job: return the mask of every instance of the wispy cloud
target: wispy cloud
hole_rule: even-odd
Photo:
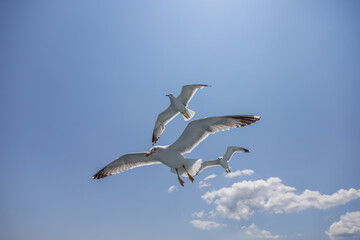
[[[207,217],[211,218],[215,218],[216,216],[216,212],[213,210],[211,210],[208,215],[210,215]]]
[[[245,226],[241,227],[241,235],[244,235],[244,238],[249,239],[249,238],[254,239],[277,239],[281,236],[271,234],[269,231],[260,229],[260,228],[253,223],[249,226],[247,227]]]
[[[224,224],[221,224],[214,221],[205,221],[197,220],[193,220],[189,222],[195,227],[204,230],[209,230],[215,228],[219,228],[227,225]]]
[[[343,216],[341,216],[339,221],[334,223],[330,226],[329,231],[324,232],[333,240],[340,239],[346,237],[353,237],[360,236],[360,211],[355,211],[357,212],[348,212]]]
[[[199,184],[199,188],[202,188],[211,186],[212,185],[208,183],[203,181],[200,181]]]
[[[248,176],[253,174],[254,172],[254,171],[250,169],[247,169],[243,170],[237,170],[237,171],[226,174],[224,172],[224,176],[227,178],[234,178],[240,176]]]
[[[212,174],[204,178],[204,181],[215,178],[218,176],[216,174]]]
[[[206,177],[201,181],[199,183],[199,188],[202,188],[211,186],[211,184],[207,182],[206,181],[210,179],[216,178],[217,176],[216,174],[212,174]]]
[[[195,211],[192,215],[192,217],[202,218],[203,216],[204,218],[205,212],[203,209],[202,211],[196,212]]]
[[[201,197],[210,204],[215,203],[217,212],[226,218],[239,220],[242,219],[247,219],[256,211],[266,211],[279,214],[284,213],[297,212],[312,207],[320,209],[325,209],[344,204],[354,199],[360,198],[360,189],[351,189],[347,190],[341,189],[331,195],[326,195],[316,191],[306,190],[300,194],[295,193],[296,189],[293,187],[284,185],[279,177],[273,177],[266,180],[245,181],[234,183],[230,188],[222,188],[218,190],[207,192]]]
[[[170,186],[168,190],[168,193],[171,193],[176,190],[177,191],[178,190],[177,186]]]
[[[215,218],[216,216],[216,212],[212,210],[210,212],[206,213],[205,210],[201,210],[203,211],[196,212],[195,211],[192,215],[193,218],[197,217],[195,218],[205,218],[203,217],[211,218]]]

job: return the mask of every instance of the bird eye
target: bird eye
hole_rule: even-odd
[[[155,147],[154,152],[157,150]]]

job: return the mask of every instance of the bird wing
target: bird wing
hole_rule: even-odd
[[[231,159],[231,158],[235,152],[250,152],[249,150],[241,147],[233,146],[229,146],[227,149],[227,150],[224,156],[223,157],[224,160],[225,158],[228,163]]]
[[[166,110],[159,114],[159,115],[156,121],[153,132],[152,141],[153,145],[155,144],[162,134],[165,129],[165,125],[169,122],[180,113],[171,105],[166,109]]]
[[[198,89],[201,89],[205,87],[207,87],[210,85],[197,84],[194,84],[190,85],[184,85],[180,94],[177,98],[179,100],[186,106],[187,106],[189,102]]]
[[[182,154],[189,153],[201,142],[207,137],[211,134],[232,128],[236,128],[245,126],[260,120],[261,116],[243,115],[234,115],[232,116],[224,116],[204,118],[196,120],[190,122],[185,129],[180,137],[171,145],[167,148],[173,150],[171,151],[176,151]]]
[[[130,169],[137,167],[148,165],[157,164],[161,163],[160,161],[154,160],[151,156],[147,157],[146,156],[146,152],[142,152],[138,153],[134,153],[126,154],[120,157],[109,164],[99,171],[91,178],[95,179],[99,179],[107,177],[124,171]]]
[[[214,166],[220,165],[220,164],[219,160],[210,160],[212,161],[208,161],[202,162],[201,166],[196,174],[197,175],[206,168]]]

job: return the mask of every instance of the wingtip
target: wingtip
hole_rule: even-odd
[[[93,178],[91,179],[100,179],[99,174],[99,172],[97,173],[91,177]]]
[[[193,84],[193,86],[196,86],[201,88],[201,89],[205,87],[210,87],[213,85],[203,84]]]
[[[235,127],[243,127],[251,124],[256,122],[260,120],[261,117],[260,116],[248,115],[229,115],[231,116],[226,116],[230,118],[235,118],[238,122],[237,126]]]
[[[152,141],[152,145],[156,144],[156,143],[159,138],[156,138],[153,134]]]
[[[108,174],[104,173],[104,171],[105,167],[103,168],[91,177],[93,178],[91,179],[101,179],[107,177],[112,175],[110,174]]]

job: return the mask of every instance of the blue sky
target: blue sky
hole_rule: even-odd
[[[0,170],[0,238],[10,240],[31,239],[184,239],[321,239],[339,239],[346,235],[346,222],[360,226],[360,164],[358,150],[360,146],[359,109],[360,71],[360,3],[355,1],[89,1],[1,1],[0,6],[0,95],[1,117],[0,154],[2,166]],[[223,168],[211,168],[198,175],[193,183],[186,179],[184,189],[166,166],[156,165],[134,169],[100,181],[90,179],[93,174],[112,160],[125,153],[149,150],[151,146],[151,135],[157,115],[169,105],[167,93],[179,94],[183,85],[192,83],[211,84],[211,88],[199,90],[188,107],[196,112],[195,118],[222,115],[245,114],[261,115],[262,119],[253,125],[212,135],[199,145],[188,157],[212,160],[224,154],[228,145],[250,148],[251,154],[237,153],[230,163],[233,172],[239,171],[240,176],[225,178]],[[168,125],[158,144],[163,145],[172,144],[188,124],[179,116]],[[349,239],[360,239],[359,232],[354,232]],[[200,187],[201,180],[211,186]],[[251,174],[240,174],[247,168]]]

